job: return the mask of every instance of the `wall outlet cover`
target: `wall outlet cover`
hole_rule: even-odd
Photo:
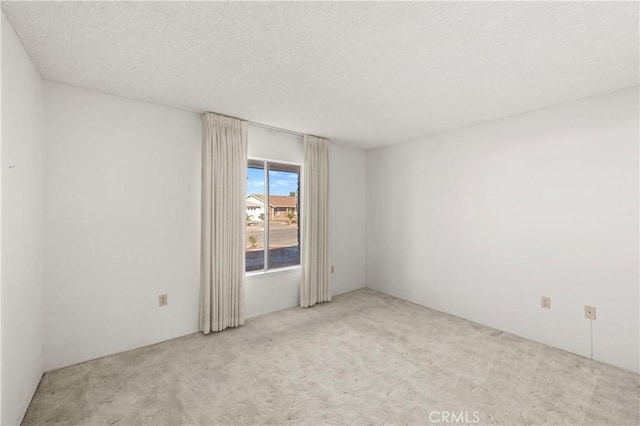
[[[593,306],[591,306],[585,305],[585,318],[593,320],[596,320],[596,308]]]
[[[550,297],[542,296],[541,299],[541,308],[547,309],[551,309],[551,299]]]

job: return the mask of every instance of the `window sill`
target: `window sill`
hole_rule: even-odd
[[[248,278],[259,276],[289,272],[299,270],[301,270],[301,265],[295,265],[291,266],[273,269],[246,272],[245,275]]]

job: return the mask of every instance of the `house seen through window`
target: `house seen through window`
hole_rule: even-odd
[[[246,229],[246,271],[258,271],[300,265],[300,236],[299,225],[300,213],[299,206],[300,166],[260,160],[249,160],[248,167]]]

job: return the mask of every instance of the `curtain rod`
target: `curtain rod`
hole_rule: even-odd
[[[297,136],[303,137],[304,135],[305,134],[301,133],[268,125],[260,123],[250,121],[246,121],[251,125],[257,127],[264,128],[264,129],[276,131],[281,133],[285,133]]]
[[[304,137],[306,135],[303,133],[281,128],[260,123],[247,120],[245,120],[248,124],[253,126],[262,128],[282,133],[290,134],[296,136]],[[322,139],[327,139],[316,135],[309,134],[309,136],[313,136]],[[237,118],[233,116],[228,116],[226,117]],[[225,114],[213,113],[219,115],[223,115]]]

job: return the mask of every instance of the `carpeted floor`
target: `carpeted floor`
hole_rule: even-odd
[[[294,308],[251,319],[242,327],[207,336],[196,334],[46,373],[22,424],[158,425],[209,424],[241,425],[266,424],[509,424],[551,424],[640,425],[639,375],[602,364],[365,289],[335,297],[333,302],[308,309]]]

